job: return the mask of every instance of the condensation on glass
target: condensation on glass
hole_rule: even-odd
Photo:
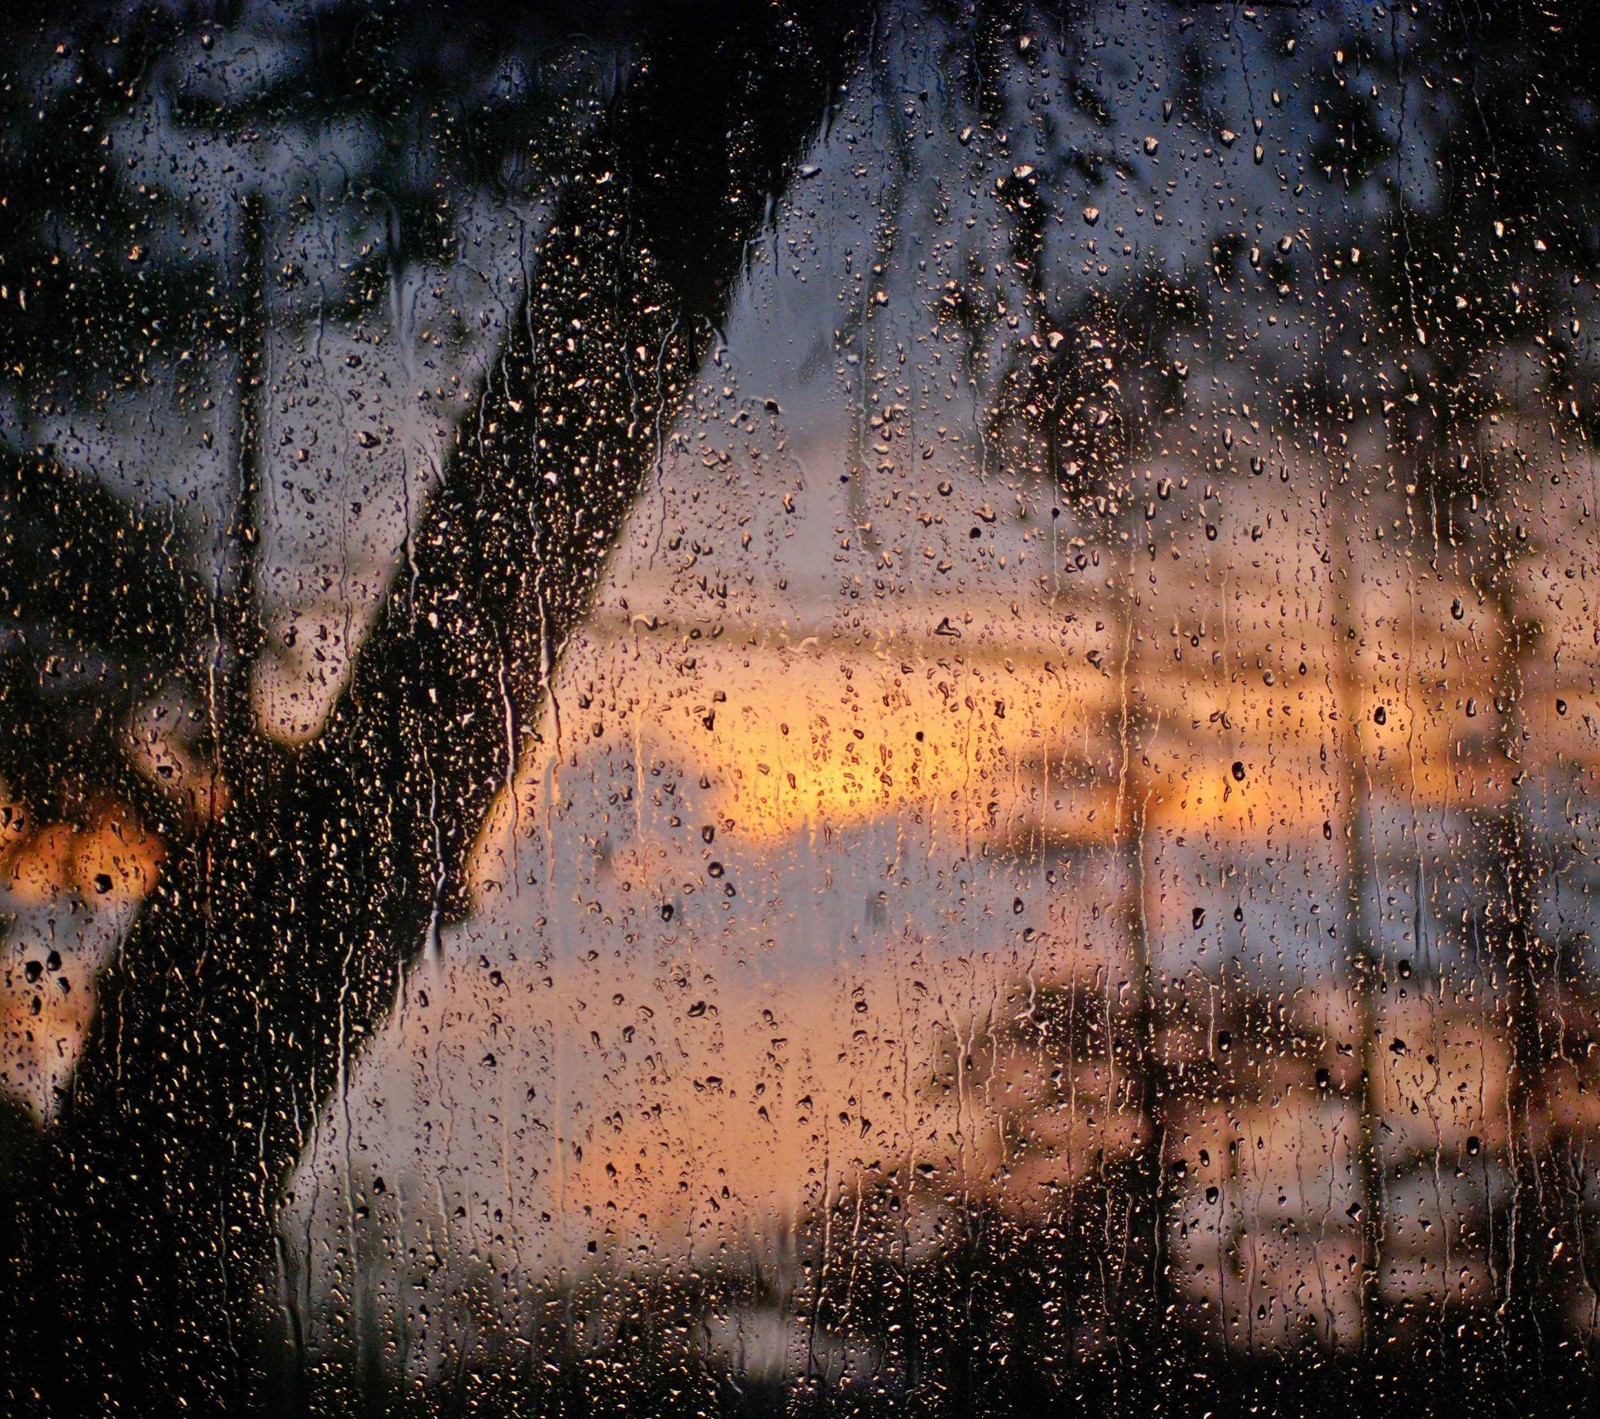
[[[7,1213],[4,1407],[19,1414],[917,1414],[1588,1410],[1600,1341],[1600,917],[1595,281],[1600,278],[1600,50],[1582,5],[945,3],[509,7],[424,1],[26,4],[0,22],[0,1120]]]

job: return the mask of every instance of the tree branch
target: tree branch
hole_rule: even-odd
[[[405,970],[452,912],[474,838],[528,746],[560,650],[586,613],[619,530],[654,456],[657,424],[672,418],[698,369],[690,332],[723,315],[745,251],[789,160],[821,119],[846,27],[828,6],[794,13],[729,3],[671,6],[562,196],[524,303],[414,535],[412,563],[399,574],[323,736],[282,770],[271,793],[241,799],[162,880],[102,984],[100,1008],[38,1183],[37,1226],[22,1230],[22,1309],[52,1336],[49,1363],[12,1367],[17,1396],[58,1412],[100,1410],[109,1397],[121,1413],[234,1412],[262,1379],[246,1338],[252,1295],[268,1268],[274,1209],[349,1057],[383,1026]]]

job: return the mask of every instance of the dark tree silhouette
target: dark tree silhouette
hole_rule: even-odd
[[[612,100],[595,99],[583,154],[565,181],[521,309],[411,539],[410,551],[323,735],[274,774],[236,784],[236,802],[171,865],[107,973],[69,1097],[19,1203],[24,1223],[14,1232],[11,1401],[61,1412],[237,1412],[260,1387],[249,1318],[268,1265],[275,1204],[348,1058],[382,1026],[406,968],[459,908],[465,859],[491,805],[530,742],[552,668],[591,600],[603,563],[740,272],[745,250],[802,144],[819,123],[849,41],[845,7],[682,3],[657,7],[639,21],[631,69]]]

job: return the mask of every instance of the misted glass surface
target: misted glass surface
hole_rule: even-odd
[[[1600,1395],[1600,483],[1595,284],[1600,275],[1600,43],[1588,8],[1574,4],[673,0],[649,5],[418,0],[12,0],[0,68],[0,1151],[4,1406],[17,1415],[806,1415],[1591,1413]]]

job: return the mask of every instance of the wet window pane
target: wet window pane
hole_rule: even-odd
[[[0,1111],[5,1412],[27,1415],[600,1415],[1587,1412],[1596,1403],[1600,1240],[1600,558],[1595,283],[1600,277],[1600,50],[1581,4],[1002,3],[998,0],[692,0],[652,7],[367,0],[17,4],[0,64]]]

